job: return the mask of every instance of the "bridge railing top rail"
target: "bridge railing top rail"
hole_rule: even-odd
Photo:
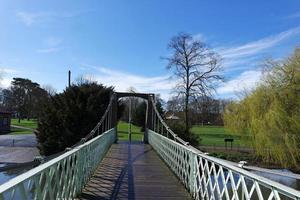
[[[245,176],[250,177],[254,180],[268,187],[272,187],[272,188],[277,190],[284,194],[295,194],[299,199],[300,197],[300,191],[298,191],[292,188],[279,183],[261,176],[257,175],[242,168],[238,167],[235,166],[230,163],[225,161],[225,160],[220,159],[207,155],[195,148],[191,146],[186,146],[177,143],[176,145],[180,145],[182,149],[183,148],[194,153],[210,162],[215,163],[227,169],[231,169],[233,171]],[[176,143],[176,141],[174,141],[170,140],[170,142]]]
[[[230,199],[230,189],[232,192],[232,199],[243,199],[247,197],[246,199],[252,199],[255,191],[258,195],[258,199],[265,199],[267,195],[267,199],[293,199],[300,200],[300,192],[292,188],[264,177],[255,174],[239,167],[235,166],[230,163],[220,159],[203,154],[202,152],[190,146],[184,145],[151,130],[147,130],[149,135],[149,142],[156,150],[166,162],[173,171],[174,171],[196,199],[201,199],[199,193],[201,193],[202,197],[207,197],[207,199],[215,199],[226,197],[225,199]],[[269,194],[264,194],[261,190],[262,187],[270,189]],[[250,188],[247,188],[247,183],[251,182]],[[231,185],[225,187],[230,181]]]
[[[291,199],[300,199],[300,192],[292,188],[253,173],[237,166],[228,161],[209,156],[205,154],[176,135],[169,127],[157,110],[155,101],[152,97],[151,101],[153,105],[154,114],[153,121],[153,127],[147,130],[161,137],[159,139],[155,139],[155,143],[150,139],[153,135],[149,135],[150,144],[155,147],[156,145],[156,150],[161,151],[161,155],[166,162],[170,162],[169,165],[178,176],[182,176],[186,173],[192,173],[185,171],[190,171],[195,165],[202,169],[197,169],[195,173],[197,174],[193,184],[198,183],[202,181],[204,185],[210,189],[206,188],[203,194],[209,196],[210,191],[215,191],[218,186],[214,185],[222,173],[223,179],[225,175],[223,171],[218,171],[220,168],[228,170],[231,174],[227,177],[234,183],[234,174],[238,175],[238,180],[237,184],[233,190],[238,190],[239,186],[243,188],[242,191],[246,196],[251,197],[256,190],[259,199],[265,199],[261,196],[263,195],[259,188],[264,187],[270,189],[272,193],[267,197],[270,199],[283,199],[279,197],[282,195]],[[246,187],[246,179],[253,182],[253,185],[249,192]],[[232,199],[239,199],[237,191],[233,191],[236,196]],[[213,181],[210,180],[210,176],[219,177]],[[192,165],[190,159],[195,159],[194,156],[198,157],[197,158]],[[227,184],[229,180],[228,179],[221,184]],[[202,186],[198,186],[196,190],[200,190]],[[169,145],[164,144],[162,141],[166,141]],[[180,154],[175,156],[174,161],[172,157],[176,154]],[[191,174],[186,174],[186,176],[194,176]],[[223,188],[222,192],[224,195],[225,189]],[[186,179],[186,177],[181,177],[182,179]],[[174,152],[172,153],[168,154],[168,152]],[[186,180],[182,181],[186,183]]]
[[[157,125],[159,130],[160,131],[164,132],[164,128],[166,130],[168,134],[166,135],[170,136],[176,141],[185,146],[189,146],[189,142],[187,142],[182,139],[176,134],[174,133],[163,119],[159,113],[156,106],[155,100],[152,98],[151,97],[151,101],[153,105],[154,113],[154,125],[153,129],[157,129]],[[157,117],[159,121],[157,123],[156,119]],[[159,127],[159,122],[161,125],[161,127]]]
[[[106,152],[115,139],[115,129],[111,129],[98,136],[82,144],[77,146],[61,155],[30,170],[8,181],[0,186],[0,199],[56,199],[72,199],[77,196],[90,176],[92,175],[98,164],[103,158]]]

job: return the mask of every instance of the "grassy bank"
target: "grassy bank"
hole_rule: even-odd
[[[19,124],[18,119],[11,119],[11,125],[20,126],[18,127],[23,127],[24,129],[21,128],[11,127],[11,132],[9,134],[17,135],[22,134],[32,134],[33,132],[32,130],[28,130],[28,128],[31,129],[36,129],[37,127],[37,120],[35,119],[30,120],[24,119],[26,120],[21,120]]]
[[[117,128],[118,132],[118,140],[121,141],[128,141],[128,134],[129,124],[125,122],[121,121],[118,124]],[[142,141],[143,139],[143,132],[139,131],[141,130],[141,127],[136,126],[132,125],[132,137],[131,135],[132,141]]]
[[[200,144],[200,145],[205,146],[225,147],[224,139],[226,138],[230,138],[234,139],[233,143],[233,147],[246,147],[250,146],[246,144],[240,135],[233,134],[228,130],[222,126],[193,126],[191,130],[193,133],[199,136]],[[120,121],[118,124],[118,137],[120,141],[124,141],[128,140],[128,132],[129,124],[126,122]],[[132,125],[132,141],[142,141],[143,137],[143,134],[140,130],[141,128],[137,126]],[[229,142],[227,146],[230,146]]]
[[[37,127],[37,120],[35,119],[28,120],[26,119],[20,121],[20,122],[19,124],[18,119],[11,119],[11,125],[14,125],[23,127],[27,128],[36,129]]]
[[[224,139],[226,138],[230,138],[234,140],[233,143],[233,147],[245,147],[250,146],[245,143],[245,140],[243,140],[241,135],[234,134],[232,133],[224,127],[222,126],[206,126],[196,125],[198,126],[193,126],[191,130],[194,134],[198,135],[200,139],[200,145],[205,146],[209,146],[224,147],[225,145]],[[230,146],[230,143],[227,144]]]
[[[21,129],[17,128],[11,128],[11,130],[9,134],[16,135],[28,134],[32,134],[34,132],[30,130]]]

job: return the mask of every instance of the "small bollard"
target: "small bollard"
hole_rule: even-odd
[[[247,161],[239,161],[238,166],[238,167],[243,168],[243,166],[247,164]]]
[[[67,147],[66,149],[65,147],[65,151],[69,151],[73,149],[71,147]]]
[[[44,163],[44,157],[42,156],[36,156],[35,158],[34,156],[34,161],[36,161],[40,163],[40,164],[43,163]]]

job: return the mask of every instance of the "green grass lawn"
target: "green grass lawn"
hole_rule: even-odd
[[[13,135],[28,134],[32,134],[33,132],[33,131],[21,129],[15,128],[11,128],[11,131],[8,133]]]
[[[28,120],[26,119],[20,121],[20,123],[18,123],[18,119],[11,119],[11,125],[21,126],[23,127],[35,129],[37,128],[37,120],[35,119]]]
[[[236,146],[244,147],[248,146],[243,141],[241,135],[233,134],[228,130],[222,126],[203,126],[199,125],[197,126],[193,126],[191,130],[192,132],[196,134],[201,138],[200,145],[209,146],[220,146],[224,147],[225,146],[224,139],[226,138],[230,138],[234,139],[233,144],[233,146],[238,147]],[[230,143],[227,144],[230,145]]]
[[[128,134],[129,124],[125,122],[121,121],[118,124],[117,128],[118,132],[118,140],[121,141],[128,141]],[[136,126],[132,125],[132,133],[131,138],[132,136],[132,141],[142,141],[143,139],[143,132],[140,131],[141,127]]]
[[[23,127],[27,128],[36,129],[37,127],[37,120],[35,119],[30,120],[24,119],[26,120],[21,120],[19,124],[18,121],[18,119],[11,119],[11,125],[14,125]],[[11,132],[9,134],[17,135],[20,134],[32,134],[33,132],[34,131],[22,129],[11,127]]]
[[[222,126],[204,126],[198,125],[200,126],[193,126],[191,131],[199,136],[201,140],[199,145],[208,146],[225,147],[224,138],[234,138],[233,146],[235,147],[239,146],[240,147],[246,147],[248,146],[244,141],[240,135],[229,133],[231,132]],[[118,124],[118,139],[121,141],[128,141],[128,132],[129,124],[125,122],[121,121]],[[37,120],[33,119],[34,120],[21,120],[21,123],[18,123],[18,119],[12,119],[11,124],[24,127],[35,129],[37,128]],[[141,127],[136,126],[132,125],[132,141],[143,141],[143,132],[140,131]],[[33,131],[14,128],[12,128],[10,134],[29,134]]]
[[[198,125],[200,126],[193,126],[191,130],[194,133],[198,135],[201,140],[199,145],[210,146],[223,147],[225,146],[224,139],[227,138],[232,138],[234,139],[233,144],[234,147],[247,147],[247,145],[242,141],[242,137],[240,135],[229,133],[231,132],[222,126],[202,126]],[[129,124],[125,122],[121,121],[118,124],[118,139],[121,141],[128,141],[128,130]],[[132,141],[142,141],[143,139],[143,134],[140,130],[141,128],[137,126],[132,125]],[[230,146],[229,142],[228,145]]]

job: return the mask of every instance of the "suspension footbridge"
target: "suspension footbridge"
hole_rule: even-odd
[[[100,121],[90,133],[78,143],[68,149],[63,153],[23,174],[14,178],[0,186],[0,199],[105,199],[234,199],[238,200],[251,199],[295,199],[300,200],[300,192],[294,189],[254,174],[228,162],[204,154],[177,136],[167,125],[156,109],[155,98],[153,94],[130,93],[114,93],[106,110]],[[119,98],[131,96],[143,98],[147,101],[146,122],[143,142],[139,143],[117,142],[117,103]]]

